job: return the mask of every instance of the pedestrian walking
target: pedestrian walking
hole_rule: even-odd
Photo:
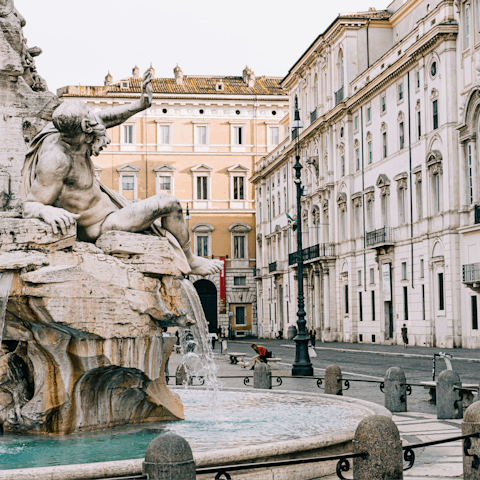
[[[315,329],[311,328],[309,332],[309,335],[312,348],[313,347],[315,347],[316,343],[316,333]]]
[[[408,344],[408,330],[406,326],[406,324],[403,324],[401,331],[403,343],[403,347],[406,348]]]

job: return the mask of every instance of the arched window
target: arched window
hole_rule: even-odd
[[[314,105],[313,104],[314,110],[318,105],[318,76],[319,75],[315,74],[314,81],[313,91]]]
[[[344,58],[343,51],[341,48],[338,55],[337,70],[338,74],[337,78],[338,84],[338,89],[341,89],[344,85]]]

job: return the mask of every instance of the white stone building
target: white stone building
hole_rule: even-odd
[[[293,166],[297,141],[303,167],[303,185],[309,187],[302,200],[303,255],[305,260],[304,285],[308,326],[317,329],[317,337],[325,341],[401,343],[401,326],[407,324],[410,344],[446,347],[477,345],[470,340],[472,334],[468,298],[475,293],[462,283],[462,264],[476,263],[480,244],[480,229],[473,225],[480,187],[475,179],[472,199],[463,198],[469,178],[478,178],[478,159],[475,148],[480,99],[472,86],[479,38],[478,5],[470,6],[470,50],[464,48],[465,36],[458,35],[465,7],[452,0],[395,0],[383,11],[342,14],[311,45],[280,83],[290,94],[290,120],[297,97],[304,127],[296,139],[287,139],[255,165],[254,181],[257,201],[257,287],[260,336],[270,337],[296,323],[296,238],[287,221],[286,213],[295,218],[296,208]],[[470,144],[475,159],[472,176],[468,177],[467,150]],[[459,130],[459,97],[465,126]],[[468,258],[462,243],[474,245]],[[480,266],[475,270],[480,286]]]

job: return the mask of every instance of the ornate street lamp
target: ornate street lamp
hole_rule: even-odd
[[[301,203],[302,189],[301,174],[302,166],[300,162],[299,139],[299,130],[304,127],[300,119],[298,108],[298,100],[296,97],[295,102],[295,112],[294,121],[292,126],[296,133],[295,153],[296,153],[295,175],[297,210],[297,270],[298,292],[298,305],[297,318],[298,332],[294,339],[296,344],[295,359],[292,369],[292,375],[297,376],[313,376],[313,367],[308,354],[308,344],[309,338],[307,334],[306,323],[306,317],[304,296],[303,289],[303,271],[302,238]]]

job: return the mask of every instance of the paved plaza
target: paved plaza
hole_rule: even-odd
[[[387,369],[394,366],[398,366],[404,369],[407,380],[413,383],[432,380],[432,356],[441,350],[436,348],[413,347],[404,349],[400,346],[331,343],[325,344],[317,342],[316,351],[317,357],[312,359],[315,375],[323,376],[325,368],[332,363],[341,367],[343,378],[352,380],[371,379],[382,380]],[[428,402],[429,394],[423,387],[412,387],[412,395],[408,396],[408,412],[393,415],[393,419],[398,426],[404,444],[425,442],[461,435],[461,420],[437,420],[436,407]],[[405,477],[414,480],[463,478],[461,440],[452,443],[415,450],[416,460],[413,468],[404,473]],[[476,350],[454,349],[445,351],[453,356],[452,364],[464,383],[479,383],[480,353]],[[271,371],[275,375],[289,375],[295,352],[293,341],[279,340],[262,340],[258,342],[274,352],[275,356],[282,359],[277,370]],[[377,384],[351,381],[349,389],[342,393],[347,396],[375,402],[383,406],[384,396]],[[220,353],[220,348],[217,342],[214,352],[219,377],[232,376],[251,375],[252,371],[244,370],[240,366],[230,364],[228,359]],[[280,389],[307,392],[323,392],[313,380],[283,378]],[[251,341],[228,341],[228,351],[233,352],[246,353],[246,359],[252,357]],[[252,389],[244,386],[242,378],[220,378],[221,386]],[[181,360],[181,356],[173,354],[170,363],[170,375],[174,374],[175,369]],[[440,372],[446,368],[443,360],[437,359],[437,379]],[[336,474],[325,478],[330,480],[337,479]],[[351,471],[344,475],[351,478]]]

